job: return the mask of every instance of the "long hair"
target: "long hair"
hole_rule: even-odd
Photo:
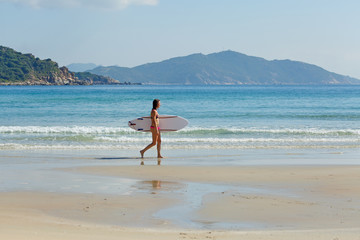
[[[159,102],[161,101],[158,99],[154,99],[153,102],[153,109],[155,109],[155,111],[157,107]]]

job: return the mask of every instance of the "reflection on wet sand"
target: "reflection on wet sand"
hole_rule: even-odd
[[[161,159],[158,159],[157,164],[158,165],[160,166],[161,164]],[[145,165],[144,161],[142,158],[140,165]]]
[[[179,183],[175,182],[166,181],[158,180],[151,180],[147,181],[139,181],[134,187],[141,191],[150,191],[152,194],[154,190],[161,190],[161,192],[174,191],[176,191],[184,188],[185,186],[186,188],[186,184]]]
[[[153,188],[156,189],[160,189],[161,187],[161,181],[157,180],[153,180],[152,183]]]

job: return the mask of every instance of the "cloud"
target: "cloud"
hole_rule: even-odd
[[[32,7],[33,8],[88,8],[97,9],[116,10],[120,10],[125,8],[131,5],[153,5],[151,6],[157,5],[159,0],[0,0],[0,2],[8,2]]]

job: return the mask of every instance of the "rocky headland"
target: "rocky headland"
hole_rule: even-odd
[[[69,71],[67,67],[59,67],[58,64],[50,59],[41,60],[33,55],[31,54],[23,54],[7,47],[0,46],[0,85],[91,85],[120,84],[124,84],[117,80],[115,80],[110,77],[106,77],[90,73],[76,73]]]

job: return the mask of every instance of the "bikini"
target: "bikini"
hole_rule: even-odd
[[[156,119],[160,118],[159,117],[158,113],[156,112]],[[155,129],[155,127],[154,126],[150,126],[151,129]],[[157,127],[158,130],[160,130],[160,127]],[[156,111],[157,110],[153,109],[152,111]]]

